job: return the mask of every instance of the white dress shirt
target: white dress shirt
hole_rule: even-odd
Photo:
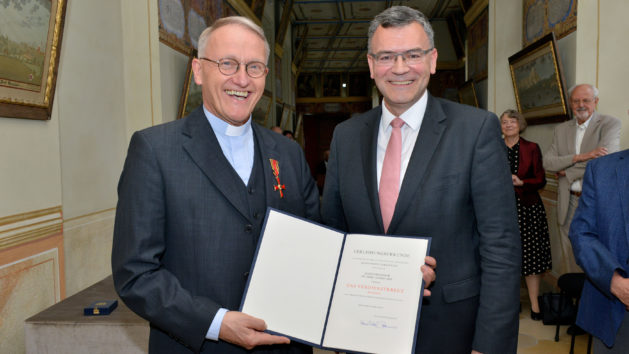
[[[405,121],[405,125],[401,128],[402,142],[401,170],[400,173],[400,189],[412,153],[423,120],[427,105],[427,90],[421,98],[399,117]],[[377,143],[377,182],[379,187],[384,158],[389,139],[392,131],[392,128],[390,124],[393,119],[397,118],[387,108],[383,101],[382,104],[382,114],[379,129]]]
[[[575,147],[576,154],[581,154],[581,146],[584,135],[590,122],[593,115],[591,115],[583,124],[578,124],[578,120],[575,119],[576,128],[576,132]],[[570,190],[576,192],[582,192],[582,180],[580,179],[575,181],[571,185]]]

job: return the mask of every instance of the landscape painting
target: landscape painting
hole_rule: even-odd
[[[65,0],[52,1],[48,0],[5,0],[0,2],[0,116],[16,118],[49,119],[53,96],[59,55],[65,5]]]
[[[543,38],[522,50],[509,58],[511,72],[518,109],[524,116],[529,124],[535,124],[560,121],[567,119],[567,107],[563,79],[558,58],[553,33]]]

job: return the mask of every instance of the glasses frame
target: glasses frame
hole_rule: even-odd
[[[230,76],[235,75],[239,69],[242,64],[236,60],[231,58],[220,58],[218,61],[203,57],[199,57],[198,59],[207,61],[213,63],[217,65],[218,69],[223,75]],[[262,62],[258,61],[252,61],[245,64],[245,71],[249,77],[254,78],[259,78],[263,76],[268,73],[268,69],[267,65]],[[236,63],[236,68],[233,73],[227,73],[223,71],[221,63],[225,60],[229,60]],[[249,65],[254,64],[262,64],[264,67],[263,73],[257,76],[252,75],[249,71]]]
[[[376,64],[382,66],[390,66],[396,63],[398,56],[401,56],[405,64],[415,64],[419,62],[425,58],[429,53],[435,49],[435,47],[430,48],[425,50],[420,48],[407,50],[408,51],[399,52],[385,51],[377,53],[370,53],[367,55],[371,56]],[[394,56],[392,63],[383,63],[379,62],[382,55],[390,55]],[[419,59],[413,60],[407,58],[408,55],[414,52],[422,53]]]
[[[569,101],[571,104],[578,105],[583,104],[588,105],[596,102],[597,97],[592,97],[594,98],[580,99],[569,99]]]

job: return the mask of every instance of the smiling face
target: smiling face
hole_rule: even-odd
[[[573,89],[570,98],[570,106],[572,110],[574,115],[580,123],[586,122],[591,115],[592,115],[596,108],[598,101],[598,97],[594,97],[594,93],[591,87],[587,85],[579,85]]]
[[[519,123],[518,118],[509,117],[505,113],[500,119],[501,123],[501,127],[503,135],[508,138],[515,137],[519,136],[520,127]]]
[[[211,33],[205,48],[205,53],[199,53],[199,57],[205,57],[216,61],[226,58],[234,59],[240,63],[238,70],[234,75],[223,75],[216,64],[205,60],[193,59],[192,66],[196,83],[202,86],[202,92],[204,107],[213,114],[231,125],[238,126],[245,124],[254,108],[264,91],[266,74],[258,78],[252,78],[246,73],[245,66],[248,62],[256,61],[266,63],[266,54],[264,40],[251,30],[241,25],[229,24],[218,28]]]
[[[433,49],[422,58],[418,63],[410,65],[404,62],[402,56],[397,56],[393,65],[385,66],[376,64],[372,56],[367,56],[371,75],[384,98],[384,102],[391,113],[398,117],[420,99],[426,90],[431,74],[435,74],[437,58],[437,50]],[[394,52],[399,53],[407,51],[420,49],[425,50],[431,47],[429,39],[420,23],[414,23],[400,27],[391,27],[385,28],[381,26],[376,29],[371,41],[371,51],[375,54],[383,52]]]

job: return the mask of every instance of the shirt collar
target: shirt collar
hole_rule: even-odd
[[[411,129],[415,130],[419,129],[423,120],[427,105],[427,91],[425,91],[421,98],[400,116]],[[382,110],[382,117],[381,121],[382,127],[386,130],[389,125],[394,118],[396,118],[387,108],[384,102],[381,102]]]
[[[203,105],[203,110],[205,115],[213,129],[215,133],[227,136],[242,136],[251,131],[251,116],[246,123],[240,126],[235,126],[231,125],[223,120],[219,118],[210,112]]]
[[[580,125],[579,126],[578,120],[575,116],[575,124],[577,128],[577,129],[581,129],[586,130],[589,125],[593,117],[594,113],[592,113],[585,122]]]

